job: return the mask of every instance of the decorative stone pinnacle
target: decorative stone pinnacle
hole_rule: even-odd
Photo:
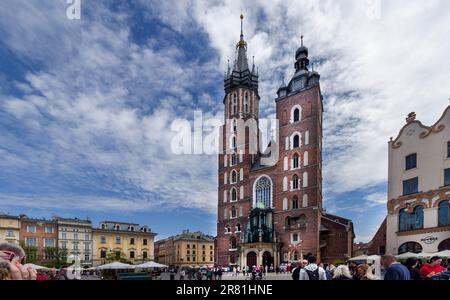
[[[414,112],[410,112],[412,113],[409,113],[406,119],[407,123],[411,123],[415,121],[416,119],[416,113]]]

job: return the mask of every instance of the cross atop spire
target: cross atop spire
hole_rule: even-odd
[[[244,36],[243,31],[243,22],[244,16],[242,13],[240,17],[241,19],[241,39],[242,41]]]
[[[303,43],[304,36],[302,34],[301,39],[301,46],[304,46]]]

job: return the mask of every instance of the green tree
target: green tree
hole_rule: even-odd
[[[36,263],[36,262],[38,258],[38,249],[36,246],[26,245],[23,240],[22,242],[21,240],[20,245],[24,250],[26,257],[26,263]]]
[[[113,262],[118,261],[124,263],[128,262],[128,260],[125,254],[120,251],[111,251],[108,255],[107,253],[106,260],[109,262]]]
[[[58,247],[46,247],[44,250],[44,257],[47,262],[45,267],[54,268],[59,268],[67,263],[66,260],[67,260],[67,256],[68,254],[67,249],[62,249]]]

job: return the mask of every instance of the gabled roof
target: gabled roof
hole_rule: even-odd
[[[425,131],[420,134],[420,138],[424,138],[428,136],[432,133],[437,133],[442,131],[442,130],[446,127],[439,123],[441,123],[448,113],[450,114],[450,104],[444,111],[442,115],[439,119],[435,124],[431,126],[427,126],[422,123],[421,121],[415,119],[415,113],[411,113],[408,117],[407,122],[400,131],[398,135],[394,140],[392,137],[389,143],[393,146],[391,147],[397,148],[401,146],[402,144],[399,140],[403,135],[404,131],[409,127],[414,124],[425,130]]]

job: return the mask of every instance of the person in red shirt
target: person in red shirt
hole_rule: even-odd
[[[446,270],[445,268],[441,266],[442,260],[440,257],[436,256],[430,259],[430,263],[424,265],[420,270],[421,275],[426,278],[429,279],[433,279],[433,277],[437,276],[442,272]]]

